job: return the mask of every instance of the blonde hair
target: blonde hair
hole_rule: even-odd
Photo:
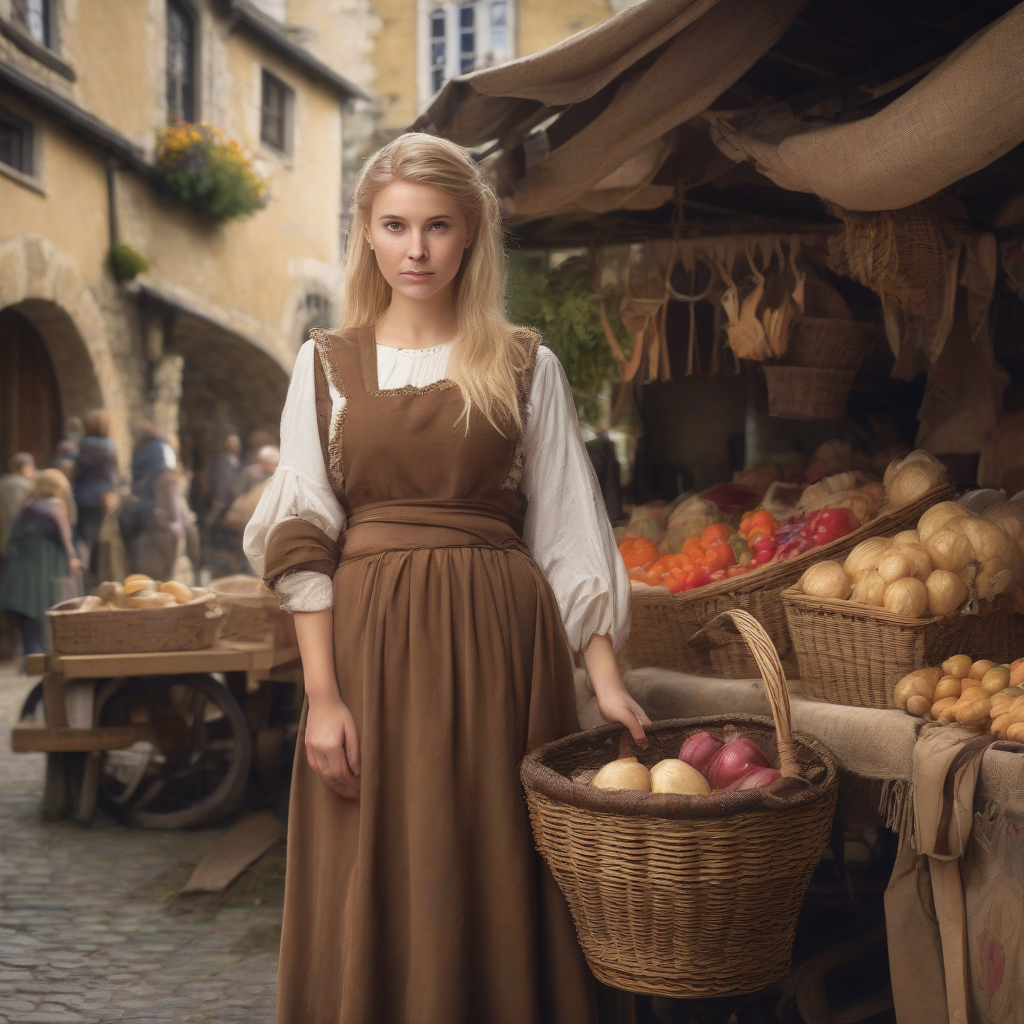
[[[357,181],[352,204],[346,289],[342,306],[343,328],[366,328],[377,324],[391,302],[391,290],[378,266],[367,237],[372,202],[381,188],[397,180],[435,186],[453,197],[465,215],[473,237],[455,279],[456,331],[446,377],[459,385],[465,402],[462,415],[468,423],[471,408],[475,406],[499,432],[508,425],[521,430],[520,388],[534,345],[534,334],[509,322],[506,313],[507,270],[499,199],[466,150],[448,140],[420,133],[405,133],[369,158]]]
[[[63,472],[57,469],[49,468],[37,473],[34,479],[31,494],[33,500],[45,498],[64,498],[70,490],[70,484]]]

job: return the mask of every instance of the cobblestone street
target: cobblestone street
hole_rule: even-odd
[[[195,866],[226,829],[160,832],[127,829],[100,815],[89,830],[69,822],[49,823],[40,820],[44,754],[11,754],[8,734],[31,683],[9,663],[0,663],[0,1024],[98,1024],[115,1021],[261,1022],[273,1022],[284,859],[284,844],[275,847],[223,894],[177,896]]]

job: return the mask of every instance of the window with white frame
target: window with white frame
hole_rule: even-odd
[[[426,102],[442,88],[447,80],[480,68],[502,63],[513,56],[513,0],[476,0],[464,3],[453,3],[446,0],[434,0],[427,5],[421,28],[426,45],[420,48],[425,57],[425,73],[421,78],[422,101]]]
[[[43,46],[55,50],[55,42],[53,0],[13,0],[11,10],[13,20]]]

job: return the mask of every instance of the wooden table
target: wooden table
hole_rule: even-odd
[[[43,802],[44,816],[57,818],[65,801],[63,785],[64,755],[83,753],[93,755],[87,757],[75,814],[76,821],[90,821],[94,816],[101,752],[133,746],[137,741],[153,739],[152,727],[146,724],[84,727],[69,726],[65,701],[65,684],[71,681],[219,673],[244,674],[246,693],[255,693],[263,681],[281,681],[303,686],[298,647],[258,643],[220,642],[204,650],[151,653],[68,655],[51,652],[26,657],[25,670],[28,675],[42,674],[45,725],[34,721],[18,722],[11,731],[11,751],[47,753],[46,783]]]

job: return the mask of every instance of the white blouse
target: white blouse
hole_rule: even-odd
[[[630,617],[630,584],[612,532],[596,477],[583,442],[571,393],[560,363],[552,351],[542,345],[538,352],[529,400],[524,439],[524,471],[519,490],[529,498],[523,537],[551,584],[573,650],[582,651],[593,634],[609,635],[617,651],[628,636]],[[328,482],[320,445],[315,408],[314,373],[315,343],[309,340],[299,349],[281,421],[281,461],[244,533],[244,550],[255,570],[262,575],[267,534],[278,521],[294,516],[315,525],[332,538],[339,538],[345,527],[345,515]],[[424,387],[444,378],[452,343],[426,349],[398,349],[377,345],[378,388]],[[276,586],[285,610],[305,612],[332,608],[332,582],[326,575],[310,572],[293,572],[283,577]],[[335,414],[346,399],[332,392]]]

